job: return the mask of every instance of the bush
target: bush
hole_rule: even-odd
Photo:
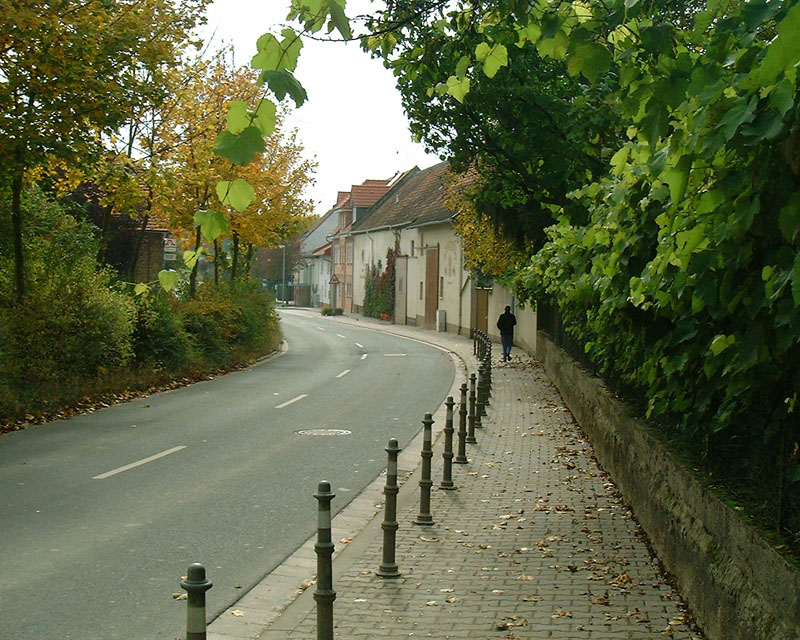
[[[364,314],[370,317],[381,318],[390,317],[394,314],[395,294],[394,286],[395,274],[395,257],[394,252],[391,248],[387,250],[386,263],[386,269],[382,271],[382,266],[380,260],[377,265],[371,266],[365,285]]]
[[[343,315],[344,311],[341,307],[337,307],[326,306],[321,308],[321,314],[325,316],[332,316]]]
[[[209,365],[226,366],[251,355],[261,355],[276,347],[280,340],[279,323],[271,296],[254,282],[236,282],[235,287],[225,284],[217,286],[206,284],[199,287],[194,298],[180,303],[178,307],[182,316],[185,329]]]
[[[195,299],[183,300],[159,289],[137,297],[130,295],[130,285],[119,283],[111,269],[99,269],[96,260],[99,246],[93,225],[82,222],[36,188],[24,194],[26,293],[23,303],[16,303],[8,217],[2,209],[8,204],[0,192],[0,419],[15,419],[27,414],[47,413],[108,394],[124,394],[133,389],[147,389],[196,372],[242,364],[277,347],[281,339],[279,322],[271,296],[253,282],[237,282],[234,287],[207,285],[199,286]]]
[[[197,361],[199,357],[196,341],[184,327],[183,319],[176,300],[172,299],[160,289],[147,295],[137,296],[135,300],[137,314],[133,339],[133,348],[137,363],[149,366],[156,370],[169,369],[180,370]]]
[[[84,380],[102,376],[110,370],[126,366],[132,358],[131,336],[134,328],[135,309],[131,300],[114,287],[113,274],[107,270],[98,271],[95,259],[97,245],[89,225],[79,222],[56,204],[49,201],[37,190],[27,193],[24,203],[28,222],[25,235],[27,293],[22,304],[14,302],[13,269],[10,258],[0,259],[0,394],[0,414],[13,411],[12,407],[33,404],[52,405]]]

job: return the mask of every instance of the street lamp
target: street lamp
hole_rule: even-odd
[[[286,307],[287,306],[286,293],[286,244],[279,245],[283,249],[282,272],[282,294],[283,306]]]

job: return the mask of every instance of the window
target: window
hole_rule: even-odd
[[[345,248],[345,260],[347,264],[353,264],[353,255],[354,251],[353,240],[348,240],[350,241],[346,241]]]
[[[415,244],[414,240],[412,240],[410,246],[410,251],[409,255],[412,257],[414,257],[415,249]]]
[[[439,292],[439,299],[443,299],[444,279],[443,277],[440,277]]]
[[[346,282],[346,292],[345,294],[347,298],[352,298],[353,294],[352,283],[348,282],[347,284]]]
[[[419,284],[419,299],[422,300],[423,300],[423,288],[424,284],[425,283],[421,282]]]
[[[333,256],[333,263],[335,264],[339,264],[339,254],[340,254],[338,241],[335,240],[332,246]]]

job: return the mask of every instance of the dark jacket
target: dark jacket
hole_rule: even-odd
[[[499,316],[497,323],[497,327],[500,331],[500,335],[513,335],[513,329],[517,322],[514,313],[506,312]]]

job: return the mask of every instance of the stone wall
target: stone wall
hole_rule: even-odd
[[[537,356],[591,442],[598,460],[610,473],[648,535],[658,556],[668,571],[675,576],[680,591],[709,639],[718,640],[798,640],[800,636],[800,571],[773,550],[742,516],[726,505],[689,470],[674,458],[655,435],[604,388],[600,379],[590,377],[548,338],[547,334],[540,332],[537,338]]]

